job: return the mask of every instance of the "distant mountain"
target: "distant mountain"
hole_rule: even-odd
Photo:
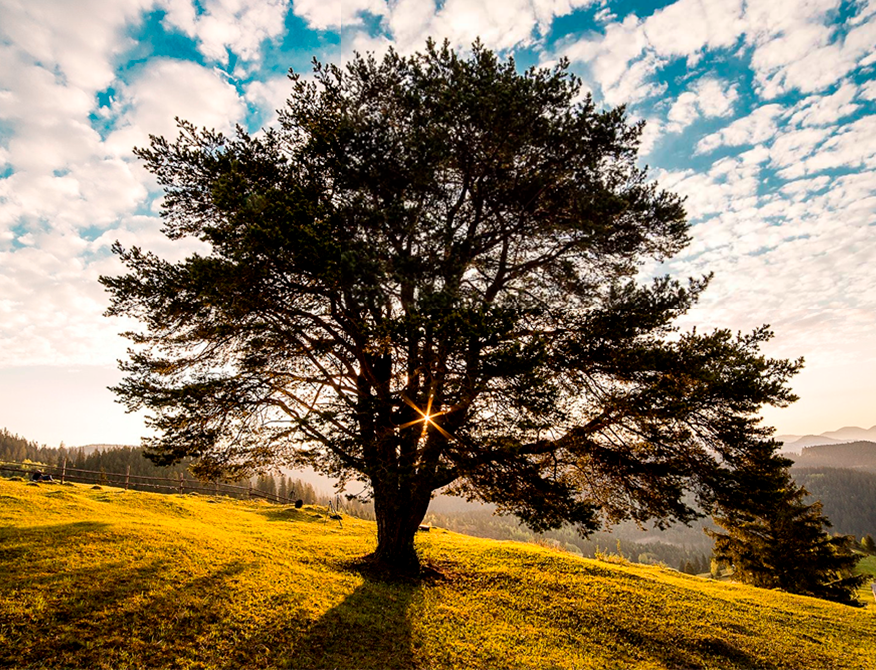
[[[863,440],[876,442],[876,424],[869,429],[865,429],[858,427],[844,427],[835,431],[828,431],[821,434],[824,437],[828,437],[843,442],[858,441]]]
[[[820,445],[804,447],[799,455],[787,454],[794,462],[794,467],[823,468],[843,468],[876,472],[876,442],[866,441],[857,441],[853,442]]]
[[[816,435],[812,434],[803,436],[791,434],[775,435],[776,440],[783,443],[781,452],[798,452],[805,447],[828,444],[846,443],[856,441],[865,441],[876,442],[876,424],[869,429],[853,426],[847,426],[833,431],[829,431]]]
[[[799,452],[801,449],[813,446],[820,445],[834,444],[846,441],[848,440],[839,440],[819,435],[805,435],[789,443],[787,441],[784,445],[784,449]]]

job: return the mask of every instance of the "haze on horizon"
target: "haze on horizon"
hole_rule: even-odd
[[[137,443],[144,432],[142,417],[126,415],[106,387],[120,381],[114,362],[125,355],[126,342],[117,333],[132,326],[102,317],[108,301],[96,277],[122,271],[109,249],[115,239],[177,259],[195,248],[192,243],[170,243],[160,235],[160,189],[134,158],[131,148],[147,144],[148,134],[175,135],[174,115],[227,132],[238,122],[252,132],[272,123],[289,90],[286,68],[308,73],[310,57],[339,63],[354,51],[418,50],[429,35],[464,50],[476,37],[523,67],[552,64],[564,56],[600,105],[626,104],[631,118],[647,120],[640,160],[663,187],[687,195],[693,242],[681,255],[662,266],[642,267],[643,275],[670,273],[679,277],[716,273],[700,305],[680,325],[748,331],[768,322],[776,333],[769,355],[806,358],[806,368],[792,383],[801,400],[786,410],[767,409],[763,417],[780,434],[818,434],[845,426],[868,428],[876,422],[876,37],[876,0],[663,0],[659,2],[587,0],[399,0],[116,0],[109,4],[95,0],[0,0],[0,426],[44,444]]]

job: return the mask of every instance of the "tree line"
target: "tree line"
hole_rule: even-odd
[[[843,468],[822,467],[814,468],[794,466],[791,471],[796,481],[809,492],[808,501],[821,501],[825,513],[830,519],[834,532],[854,535],[858,538],[876,532],[876,473],[866,471]]]
[[[58,450],[39,444],[11,432],[3,427],[0,431],[0,461],[20,463],[30,461],[48,464],[54,464],[58,456]]]

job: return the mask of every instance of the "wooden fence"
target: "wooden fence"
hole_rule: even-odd
[[[70,467],[65,459],[61,466],[48,466],[14,463],[0,463],[0,472],[15,474],[30,479],[35,472],[40,472],[63,484],[68,481],[87,484],[113,486],[127,489],[144,490],[171,493],[194,493],[222,495],[243,499],[260,498],[278,504],[291,504],[295,502],[294,491],[287,498],[255,489],[252,485],[241,486],[219,482],[205,482],[185,477],[181,472],[177,478],[151,477],[131,474],[129,465],[125,474],[81,469]]]

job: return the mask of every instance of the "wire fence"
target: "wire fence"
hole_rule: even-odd
[[[69,482],[97,485],[115,486],[119,488],[181,494],[192,493],[222,495],[239,499],[263,499],[273,503],[285,505],[297,503],[293,490],[289,496],[282,496],[255,489],[251,483],[247,486],[241,486],[218,481],[209,482],[188,478],[181,472],[178,477],[155,477],[131,474],[129,465],[125,474],[90,470],[71,467],[65,458],[61,466],[50,466],[0,462],[0,473],[9,473],[9,477],[17,475],[35,481],[58,481],[62,484]]]

